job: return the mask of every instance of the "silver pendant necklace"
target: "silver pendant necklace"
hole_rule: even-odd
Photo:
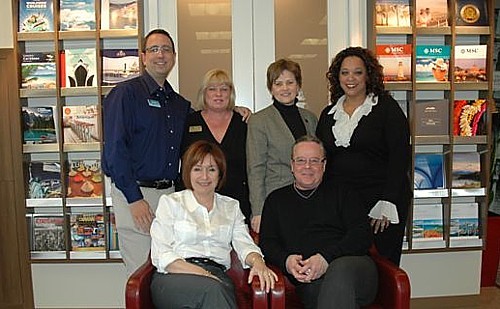
[[[297,194],[304,199],[308,199],[315,193],[319,186],[315,187],[312,191],[307,194],[307,195],[300,192],[300,188],[299,190],[294,182],[293,187],[294,189]]]

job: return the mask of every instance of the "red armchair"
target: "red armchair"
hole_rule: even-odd
[[[249,270],[244,270],[235,253],[233,250],[231,253],[231,267],[227,273],[234,282],[236,294],[236,298],[239,309],[253,308],[254,309],[262,308],[263,309],[268,308],[268,300],[266,292],[260,290],[260,284],[258,278],[254,277],[253,281],[250,286],[247,281]],[[149,258],[148,261],[133,273],[128,279],[126,287],[126,309],[150,309],[154,308],[152,302],[150,292],[150,287],[151,277],[155,269]]]
[[[372,258],[375,262],[377,266],[379,275],[379,287],[376,299],[372,304],[364,308],[374,309],[377,308],[410,309],[410,283],[406,272],[378,254],[374,248],[371,251]],[[295,292],[295,287],[277,268],[273,266],[273,270],[278,273],[279,279],[270,295],[270,307],[274,309],[282,309],[303,308],[302,304],[298,296]]]

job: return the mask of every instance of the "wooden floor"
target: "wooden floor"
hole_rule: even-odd
[[[500,308],[500,288],[495,286],[496,287],[489,287],[481,288],[481,292],[480,295],[468,296],[446,297],[411,299],[411,309],[452,309],[496,309]]]

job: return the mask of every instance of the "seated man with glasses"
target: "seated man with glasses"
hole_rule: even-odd
[[[371,303],[377,294],[378,276],[376,265],[367,254],[373,238],[364,209],[355,192],[344,189],[340,184],[327,183],[323,182],[326,160],[323,145],[316,137],[305,136],[298,139],[292,149],[291,169],[294,177],[294,183],[273,191],[266,199],[263,210],[260,234],[260,245],[267,261],[279,267],[296,287],[296,291],[306,308],[355,308]]]

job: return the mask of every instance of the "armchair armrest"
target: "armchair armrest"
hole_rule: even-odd
[[[260,282],[258,277],[254,276],[251,283],[251,287],[253,303],[252,309],[261,309],[268,308],[268,300],[266,292],[260,288]],[[248,276],[248,271],[247,274]]]
[[[285,301],[285,288],[286,278],[279,268],[274,265],[268,265],[269,268],[275,272],[279,280],[275,282],[275,287],[270,293],[270,300],[269,302],[270,308],[275,309],[285,309],[286,306]]]
[[[387,259],[382,257],[372,250],[371,251],[371,258],[373,259],[377,266],[379,277],[379,286],[376,303],[383,305],[384,308],[389,308],[410,309],[410,303],[411,289],[409,279],[406,272],[391,262]]]
[[[149,259],[129,277],[127,281],[126,288],[126,309],[140,309],[153,308],[150,292],[150,286],[152,274],[156,270],[152,264],[150,259]]]

